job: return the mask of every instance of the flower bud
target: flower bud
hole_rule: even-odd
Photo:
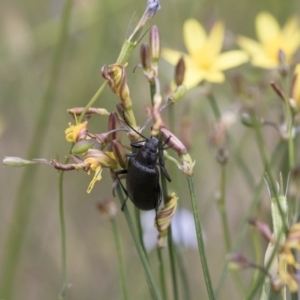
[[[276,83],[272,81],[270,84],[273,89],[283,102],[285,102],[285,96],[283,91]]]
[[[242,113],[241,116],[241,120],[242,124],[248,127],[253,127],[254,124],[251,116],[247,113]]]
[[[186,148],[180,140],[172,133],[167,129],[163,127],[162,126],[161,131],[164,141],[166,141],[167,145],[170,147],[180,155],[188,153]]]
[[[272,239],[272,233],[269,226],[265,223],[258,220],[254,218],[250,218],[249,220],[249,224],[253,226],[257,229],[259,230],[259,231],[266,240],[270,242]]]
[[[150,49],[148,45],[144,43],[140,45],[140,58],[141,64],[144,70],[144,71],[148,72],[151,67]]]
[[[115,157],[119,164],[122,168],[123,169],[127,169],[127,165],[128,161],[126,154],[126,152],[124,148],[121,143],[117,140],[113,140],[111,144],[112,146],[112,150],[115,156]]]
[[[160,36],[158,27],[154,25],[151,29],[150,31],[149,42],[151,55],[152,61],[155,64],[157,64],[161,54],[161,49]]]
[[[148,0],[147,3],[146,9],[144,13],[144,16],[146,16],[147,20],[150,19],[161,9],[160,2],[159,0]]]
[[[105,115],[109,115],[109,113],[106,109],[102,108],[95,108],[91,107],[87,110],[86,115],[91,114]],[[74,108],[68,109],[67,112],[69,113],[73,116],[75,115],[80,116],[85,109],[85,107],[76,107]]]
[[[25,159],[18,157],[5,157],[3,160],[3,164],[10,167],[22,167],[28,165],[38,163],[35,161],[25,160]]]
[[[228,155],[229,155],[227,150],[224,148],[222,147],[218,149],[216,157],[217,161],[222,165],[225,165],[227,163],[228,159]]]
[[[227,255],[227,259],[229,262],[229,268],[232,270],[237,270],[244,269],[248,268],[252,266],[252,264],[246,257],[241,254],[237,253],[230,253]]]
[[[113,130],[118,129],[122,126],[120,126],[120,121],[118,117],[117,113],[114,112],[109,115],[108,123],[108,127],[109,131]],[[119,131],[114,131],[116,132],[112,132],[109,136],[109,139],[110,141],[115,140],[121,141],[121,132]]]
[[[191,156],[187,153],[183,155],[179,155],[181,161],[181,165],[177,167],[185,174],[185,175],[189,177],[193,176],[193,170],[195,163],[195,161],[192,161]]]
[[[182,84],[184,80],[185,70],[185,64],[183,56],[182,55],[178,62],[175,69],[175,82],[177,86],[183,85]]]
[[[72,149],[72,154],[81,154],[85,153],[91,148],[93,148],[96,142],[94,139],[87,139],[85,140],[81,140],[75,143]]]

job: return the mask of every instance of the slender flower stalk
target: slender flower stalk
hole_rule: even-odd
[[[249,224],[249,219],[254,213],[254,212],[261,200],[261,194],[265,185],[265,181],[264,179],[265,173],[264,171],[259,182],[253,189],[254,193],[249,206],[246,211],[248,212],[244,215],[238,230],[233,246],[233,250],[236,251],[241,245],[243,236],[245,235],[247,227]],[[222,271],[215,289],[215,294],[217,298],[218,296],[228,273],[228,262],[226,262],[224,266]],[[278,159],[281,153],[284,146],[283,142],[279,142],[275,148],[271,156],[271,164],[274,164]],[[250,286],[253,288],[253,285]]]
[[[139,35],[145,24],[158,12],[160,8],[160,4],[159,0],[148,0],[146,8],[144,13],[142,17],[128,38],[125,39],[118,57],[115,64],[126,65],[127,61],[136,47],[139,41]],[[100,87],[92,98],[86,106],[81,115],[78,122],[81,122],[89,108],[93,106],[102,93],[107,84],[106,80]]]
[[[125,206],[124,209],[124,214],[130,231],[136,248],[139,256],[144,267],[147,279],[151,292],[156,300],[160,300],[162,299],[158,288],[154,279],[154,277],[149,265],[149,263],[139,239],[138,235],[135,230],[133,223],[128,210],[127,206]],[[118,184],[117,188],[117,194],[121,205],[123,204],[125,200],[122,193],[121,188]]]
[[[122,289],[123,300],[127,300],[129,299],[127,285],[127,280],[125,272],[125,265],[121,243],[121,239],[119,229],[117,223],[115,219],[112,219],[111,224],[112,222],[113,231],[116,245],[118,260],[119,269],[121,285]]]
[[[205,247],[204,243],[203,236],[200,219],[196,196],[194,186],[193,179],[190,175],[187,179],[191,198],[194,218],[197,236],[199,254],[200,256],[203,272],[204,277],[206,285],[208,296],[210,300],[211,300],[215,299],[208,266],[205,251]]]
[[[4,253],[5,261],[3,268],[2,280],[0,284],[0,294],[3,299],[12,299],[14,280],[19,260],[21,246],[23,242],[31,211],[34,199],[33,192],[37,169],[26,168],[17,193],[14,210],[12,216],[13,220],[18,220],[14,227],[13,225],[9,231]],[[55,92],[57,85],[62,64],[64,51],[68,35],[69,24],[73,0],[65,0],[61,17],[61,21],[58,40],[53,56],[52,64],[49,73],[49,79],[47,87],[44,94],[42,103],[38,118],[32,137],[33,137],[26,155],[28,157],[38,157],[46,137],[45,132],[51,121],[53,116],[53,108],[57,99],[55,96]],[[62,285],[65,286],[66,282],[64,267],[66,258],[63,254],[62,263]],[[64,253],[65,244],[62,244],[62,252]],[[63,224],[61,224],[62,234],[63,236]]]
[[[122,247],[121,238],[119,230],[119,227],[116,220],[117,210],[118,212],[117,206],[113,200],[109,199],[105,199],[98,204],[97,207],[100,214],[107,218],[111,223],[113,231],[117,253],[119,270],[121,286],[122,290],[123,300],[129,300],[127,285],[127,279],[125,269],[125,264],[124,260]]]

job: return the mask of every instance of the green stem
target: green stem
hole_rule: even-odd
[[[172,228],[170,224],[168,231],[168,244],[169,256],[171,269],[171,273],[173,292],[173,299],[178,300],[179,298],[177,280],[177,274],[175,262],[175,254],[173,241],[172,236]],[[168,195],[167,188],[167,184],[165,176],[164,176],[161,171],[161,180],[162,192],[164,200],[167,199]],[[159,148],[159,155],[163,155],[162,150],[163,152],[161,145]]]
[[[118,261],[119,268],[120,278],[121,285],[123,298],[124,300],[128,300],[129,299],[127,287],[127,282],[125,269],[125,265],[124,261],[120,235],[118,226],[116,220],[113,218],[111,221],[111,222],[113,229],[114,237],[116,246]]]
[[[179,298],[178,288],[177,279],[177,272],[175,262],[175,252],[174,248],[175,248],[172,237],[172,227],[170,226],[168,230],[168,245],[169,255],[171,268],[171,272],[173,291],[173,298],[171,299],[178,300]]]
[[[250,190],[253,190],[255,183],[254,179],[247,165],[241,155],[239,150],[234,146],[234,142],[231,136],[227,132],[227,137],[229,145],[230,145],[239,168],[240,168],[249,186]],[[213,111],[215,117],[218,121],[221,117],[221,113],[216,100],[213,94],[209,94],[208,96],[209,102]]]
[[[163,257],[162,253],[163,249],[157,248],[157,252],[159,264],[159,270],[161,287],[163,299],[168,299],[167,289],[166,286],[165,273],[165,269]]]
[[[226,253],[230,253],[232,249],[231,241],[229,229],[227,212],[226,207],[226,200],[225,202],[226,196],[226,165],[222,164],[224,165],[221,165],[221,176],[220,193],[220,197],[218,202],[218,206],[221,217],[222,222],[223,234],[225,239]],[[245,291],[243,285],[239,276],[238,277],[235,271],[231,272],[233,278],[242,295],[244,295]]]
[[[130,215],[127,206],[125,206],[124,209],[124,214],[135,245],[139,256],[145,271],[148,283],[152,294],[156,300],[160,300],[162,299],[156,284],[146,256],[141,244],[139,240],[138,234],[136,232]],[[125,200],[123,196],[122,191],[120,185],[118,185],[116,189],[120,203],[123,204]]]
[[[63,187],[63,180],[64,172],[60,170],[58,178],[59,192],[59,215],[60,219],[61,241],[61,252],[62,282],[61,293],[60,291],[59,298],[60,300],[64,300],[65,298],[66,290],[68,286],[67,275],[67,261],[66,240],[66,229],[64,213],[64,208]]]
[[[231,241],[229,229],[228,222],[225,200],[226,178],[226,166],[222,164],[221,169],[221,174],[220,193],[220,197],[218,202],[218,206],[220,213],[222,221],[222,224],[225,241],[226,251],[228,254],[231,250]]]
[[[29,168],[28,166],[25,170],[18,190],[12,215],[12,219],[14,223],[10,228],[4,253],[5,258],[3,267],[2,280],[0,286],[0,294],[3,299],[11,299],[12,297],[14,280],[16,276],[17,268],[19,264],[19,257],[30,216],[31,210],[35,199],[33,192],[35,187],[37,168]],[[57,99],[54,97],[57,85],[60,79],[59,74],[61,69],[63,56],[68,33],[68,28],[73,0],[66,0],[64,6],[61,18],[61,24],[58,42],[53,55],[53,60],[51,66],[48,85],[45,92],[35,128],[32,137],[33,137],[26,156],[30,158],[38,157],[44,144],[44,140],[48,137],[44,134],[52,118],[53,108]]]
[[[192,207],[194,218],[197,237],[198,244],[198,248],[204,276],[205,281],[208,294],[210,300],[215,299],[213,290],[210,276],[205,252],[205,247],[204,243],[203,236],[200,219],[195,191],[194,186],[193,180],[192,176],[187,178],[192,203]]]
[[[208,96],[209,102],[213,111],[214,115],[217,118],[215,119],[220,119],[221,117],[221,113],[218,106],[217,102],[213,94],[211,92]]]
[[[251,234],[253,242],[254,247],[255,259],[255,263],[256,265],[260,265],[262,261],[262,258],[260,244],[260,238],[258,230],[257,231],[254,227],[251,231]],[[250,291],[257,281],[260,271],[259,269],[255,269],[254,273],[251,280],[249,287],[249,289]]]
[[[174,111],[174,105],[170,105],[168,109],[169,121],[169,125],[171,132],[174,132],[175,128],[175,124]]]
[[[125,40],[123,44],[118,58],[116,62],[118,64],[126,64],[130,56],[136,47],[137,46],[137,42],[131,42],[127,40]]]
[[[150,86],[150,90],[151,104],[153,108],[154,102],[154,96],[156,92],[156,86],[155,82],[152,83],[151,81]]]
[[[252,115],[252,119],[254,123],[254,128],[256,136],[258,146],[260,155],[264,165],[267,176],[268,175],[270,183],[270,189],[271,189],[270,193],[273,194],[279,211],[283,226],[284,233],[285,232],[287,232],[288,228],[286,221],[285,215],[282,209],[278,195],[276,184],[272,174],[271,165],[268,158],[267,152],[264,141],[261,131],[261,126],[257,119],[255,115]]]
[[[279,247],[280,243],[280,237],[281,237],[283,233],[282,230],[279,234],[278,238],[274,246],[274,250],[273,250],[271,255],[265,267],[264,272],[260,272],[260,273],[257,280],[255,285],[251,288],[246,298],[246,300],[250,300],[254,299],[254,297],[258,290],[265,281],[264,279],[274,259]]]
[[[295,166],[295,157],[294,146],[293,127],[293,115],[291,109],[289,98],[287,95],[289,94],[289,81],[287,76],[285,76],[284,79],[284,86],[285,112],[286,124],[287,128],[288,140],[288,145],[289,169],[292,170]]]
[[[190,289],[189,282],[185,267],[183,262],[183,258],[179,248],[177,245],[176,250],[176,260],[178,264],[179,270],[181,277],[183,288],[184,295],[184,299],[191,299],[191,294]]]
[[[93,106],[97,99],[99,98],[107,84],[107,81],[105,81],[100,87],[97,91],[92,98],[85,107],[78,120],[79,123],[82,122],[83,119],[85,115],[89,108]]]
[[[242,239],[246,232],[246,230],[249,225],[248,221],[249,219],[252,215],[254,210],[257,206],[261,199],[260,195],[265,185],[264,178],[264,174],[263,174],[259,183],[258,184],[254,189],[255,193],[254,192],[253,198],[248,209],[247,208],[246,213],[242,220],[237,233],[236,235],[236,239],[233,247],[233,251],[235,251],[240,247],[242,240]],[[228,262],[226,262],[222,270],[218,283],[216,287],[215,292],[216,297],[218,297],[224,282],[225,281],[228,270],[227,265],[228,267]],[[275,163],[284,145],[283,143],[278,143],[273,153],[272,154],[271,164]]]

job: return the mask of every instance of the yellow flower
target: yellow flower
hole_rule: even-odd
[[[253,65],[264,68],[275,68],[280,64],[279,57],[279,50],[283,51],[287,63],[290,63],[294,54],[300,46],[300,30],[298,26],[298,21],[295,17],[288,20],[282,29],[280,27],[276,19],[268,12],[260,12],[256,18],[256,29],[259,42],[253,40],[242,36],[238,38],[238,43],[240,47],[248,52],[251,56]]]
[[[174,65],[176,65],[182,55],[184,58],[186,67],[183,84],[189,89],[195,86],[204,80],[217,83],[223,82],[225,78],[222,71],[240,65],[248,60],[247,54],[243,51],[238,50],[221,53],[224,36],[224,25],[220,22],[215,23],[211,30],[209,35],[207,35],[200,23],[194,19],[189,19],[185,21],[183,29],[183,34],[188,54],[165,48],[162,52],[162,56],[169,62]]]
[[[68,142],[72,142],[74,143],[82,139],[85,139],[87,131],[87,122],[82,122],[84,123],[78,123],[75,125],[71,125],[73,124],[69,123],[69,129],[68,127],[65,131],[66,139]]]
[[[84,158],[84,163],[85,167],[88,171],[88,176],[91,172],[95,172],[94,176],[88,187],[87,192],[88,193],[90,193],[93,188],[96,181],[100,181],[102,178],[102,172],[103,168],[108,168],[114,170],[116,170],[120,168],[113,152],[106,151],[104,152],[101,151],[96,149],[89,149],[86,154]]]

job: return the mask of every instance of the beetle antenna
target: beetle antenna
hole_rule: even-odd
[[[125,114],[123,111],[123,117],[124,121],[128,127],[140,136],[146,140],[148,139],[143,135],[130,125],[125,116]],[[143,127],[142,131],[144,129]]]

